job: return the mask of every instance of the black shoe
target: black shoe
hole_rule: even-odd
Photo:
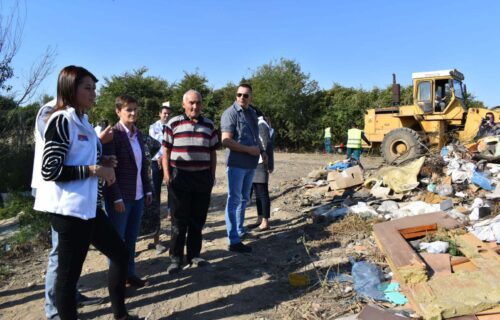
[[[180,260],[176,258],[172,258],[171,261],[171,262],[167,269],[167,274],[173,274],[177,273],[181,270],[180,265]]]
[[[127,278],[126,283],[129,286],[137,288],[141,288],[149,285],[149,282],[147,280],[143,280],[136,276],[132,276]]]
[[[100,297],[88,297],[80,293],[78,293],[77,298],[77,307],[81,307],[86,306],[100,304],[104,302],[104,299]]]
[[[243,253],[250,253],[252,252],[252,248],[250,246],[246,245],[241,242],[238,243],[229,245],[229,251]]]

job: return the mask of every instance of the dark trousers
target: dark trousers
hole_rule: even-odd
[[[270,200],[268,188],[268,183],[253,183],[253,189],[255,193],[256,204],[257,208],[258,215],[259,217],[269,219],[270,217]]]
[[[161,193],[161,189],[163,178],[163,169],[158,166],[158,162],[155,160],[151,160],[152,179],[153,189],[153,207],[148,218],[150,219],[151,226],[154,226],[155,233],[160,230],[160,215]]]
[[[172,223],[170,249],[170,255],[182,262],[184,254],[184,247],[186,244],[187,250],[187,262],[189,263],[192,258],[199,257],[202,245],[202,229],[206,221],[210,200],[211,192],[213,185],[213,178],[209,170],[199,171],[187,171],[174,169],[169,192],[172,217]]]
[[[58,248],[58,263],[55,289],[56,305],[60,318],[64,320],[77,320],[77,308],[75,296],[77,284],[90,243],[111,260],[108,275],[108,287],[113,313],[116,318],[126,316],[125,299],[125,283],[127,272],[128,251],[125,245],[101,208],[97,208],[96,218],[87,220],[56,214],[51,214],[51,221],[53,229],[58,232],[59,237]]]

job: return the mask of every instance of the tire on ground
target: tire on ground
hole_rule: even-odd
[[[414,130],[407,128],[397,128],[385,135],[381,145],[381,152],[386,162],[390,164],[393,163],[400,163],[406,160],[418,157],[419,155],[423,154],[422,140],[419,134]]]

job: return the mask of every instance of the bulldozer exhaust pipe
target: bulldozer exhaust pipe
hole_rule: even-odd
[[[399,106],[400,104],[400,98],[401,94],[400,89],[400,84],[396,83],[396,74],[393,73],[392,75],[393,79],[392,88],[392,98],[393,106]]]

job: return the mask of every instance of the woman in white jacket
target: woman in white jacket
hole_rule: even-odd
[[[51,225],[59,233],[57,278],[55,287],[56,305],[60,319],[77,320],[77,308],[75,296],[76,286],[90,243],[112,260],[108,276],[108,289],[115,319],[138,319],[127,314],[124,301],[128,253],[124,244],[103,211],[100,197],[99,178],[104,179],[109,185],[115,182],[114,169],[110,166],[101,166],[101,144],[86,114],[93,104],[96,96],[95,89],[96,77],[85,68],[74,66],[67,66],[59,73],[57,92],[57,103],[47,122],[42,163],[42,176],[46,183],[37,191],[34,209],[41,211],[51,213]],[[116,161],[111,159],[107,165],[115,165]]]

